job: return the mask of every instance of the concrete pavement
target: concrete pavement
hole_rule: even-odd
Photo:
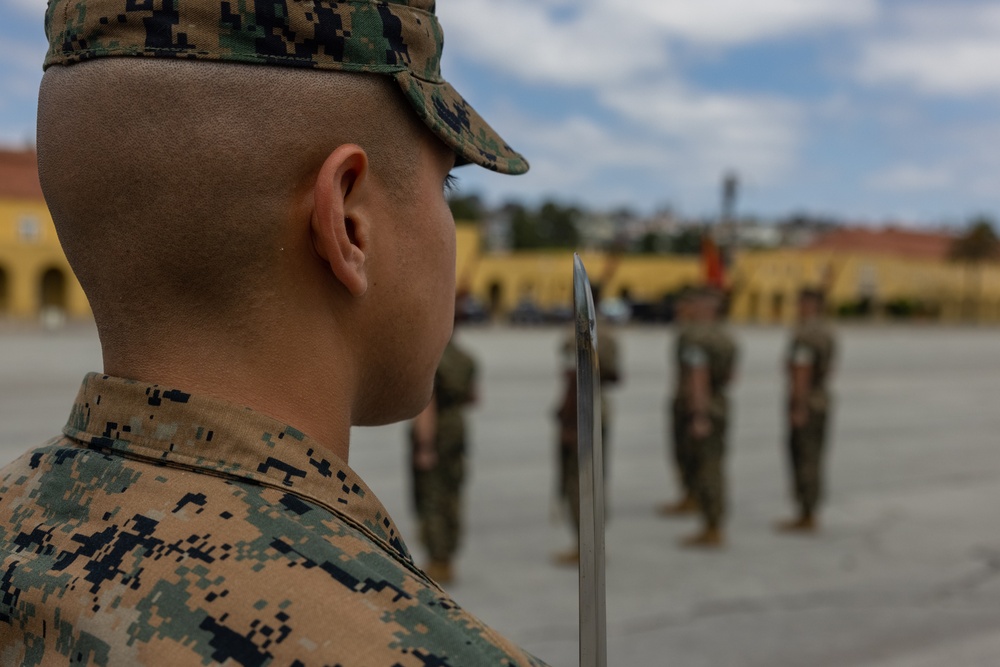
[[[860,327],[841,330],[843,355],[835,383],[838,399],[830,467],[830,496],[822,533],[813,539],[776,536],[770,525],[790,512],[782,449],[780,364],[785,332],[775,329],[737,329],[742,351],[729,471],[732,503],[727,551],[713,555],[678,550],[675,541],[695,528],[695,521],[668,521],[654,516],[653,506],[675,496],[675,485],[664,456],[668,330],[635,328],[621,331],[626,384],[614,394],[615,420],[612,429],[608,544],[609,665],[647,666],[801,666],[929,667],[933,665],[996,665],[1000,651],[1000,333],[997,329]],[[479,356],[483,371],[482,402],[473,414],[466,544],[453,593],[460,603],[556,667],[576,665],[576,572],[551,566],[551,553],[570,545],[570,530],[553,519],[553,409],[558,392],[556,351],[562,330],[463,330],[461,340]],[[92,326],[79,326],[58,333],[8,329],[0,335],[0,463],[55,434],[65,419],[82,372],[100,368],[99,348]],[[379,495],[418,554],[405,469],[404,426],[355,430],[351,463]]]

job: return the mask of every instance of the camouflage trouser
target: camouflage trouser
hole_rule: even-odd
[[[694,494],[697,475],[697,460],[693,450],[689,433],[690,423],[685,414],[680,399],[673,399],[671,406],[671,454],[677,473],[682,492],[686,496]]]
[[[440,449],[438,462],[434,469],[426,471],[413,470],[413,488],[415,505],[419,522],[419,536],[431,559],[437,561],[450,561],[459,547],[461,531],[461,488],[464,477],[465,459],[462,445]]]
[[[579,537],[580,515],[580,496],[578,447],[577,442],[570,443],[561,443],[559,448],[560,464],[560,470],[559,487],[562,493],[562,500],[568,505],[570,522],[575,534]],[[604,445],[604,459],[605,495],[607,488],[608,455],[607,440],[608,426],[606,422],[602,422],[602,441]]]
[[[695,495],[706,526],[710,528],[719,528],[726,512],[726,489],[724,473],[725,444],[727,420],[721,417],[711,417],[712,431],[707,437],[700,439],[688,436],[696,464]]]
[[[789,454],[794,496],[804,514],[813,514],[822,499],[823,489],[823,479],[822,468],[827,420],[827,411],[810,410],[806,424],[798,428],[791,428],[789,436]]]

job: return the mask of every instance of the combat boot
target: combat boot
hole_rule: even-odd
[[[675,503],[666,503],[658,508],[658,514],[665,517],[674,517],[690,515],[696,512],[698,508],[697,502],[693,496],[686,495]]]
[[[713,527],[706,527],[703,531],[688,537],[681,540],[680,545],[686,548],[717,549],[724,547],[724,539],[720,529]]]
[[[780,522],[776,526],[776,530],[781,533],[800,534],[807,534],[817,532],[818,526],[813,513],[804,513],[798,518]]]
[[[445,584],[452,583],[454,579],[453,569],[450,561],[432,560],[425,569],[426,574],[435,581],[440,584]]]
[[[553,554],[553,562],[559,566],[571,566],[575,567],[579,565],[580,558],[579,553],[579,548],[577,547]]]

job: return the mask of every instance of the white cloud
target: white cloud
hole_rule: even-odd
[[[781,177],[795,160],[803,129],[802,115],[797,106],[787,101],[763,97],[743,96],[692,91],[678,84],[662,83],[655,86],[635,85],[602,91],[601,98],[603,103],[631,121],[647,128],[652,144],[660,143],[661,149],[677,153],[687,171],[714,180],[726,169],[736,169],[751,176],[757,182],[769,182]]]
[[[993,3],[962,3],[945,7],[925,4],[899,9],[889,30],[871,41],[865,46],[858,69],[858,79],[870,84],[898,83],[925,94],[961,96],[1000,92],[1000,69],[996,65],[1000,60],[1000,7]]]
[[[608,81],[628,80],[647,73],[666,71],[670,65],[670,47],[680,41],[696,44],[731,46],[798,34],[810,30],[868,23],[876,16],[876,0],[502,0],[455,0],[438,6],[449,47],[458,49],[464,57],[532,83],[550,83],[575,86],[598,86]]]
[[[39,32],[41,29],[41,20],[45,13],[47,5],[46,0],[3,0],[0,3],[0,13],[6,13],[7,8],[17,13],[30,18],[33,17],[38,19]]]
[[[486,116],[503,118],[502,134],[512,145],[525,151],[532,168],[526,176],[508,180],[480,170],[460,171],[462,189],[507,194],[524,199],[553,195],[605,208],[628,204],[640,207],[671,201],[681,206],[699,208],[715,206],[719,178],[730,169],[737,170],[748,187],[754,188],[781,181],[795,162],[801,138],[802,114],[793,106],[779,101],[700,93],[662,82],[658,87],[617,91],[608,101],[620,108],[624,120],[608,125],[576,112],[565,120],[540,120],[509,109],[491,109]]]
[[[655,23],[672,36],[680,37],[693,42],[705,42],[728,45],[746,43],[818,29],[828,29],[838,26],[855,26],[870,22],[877,16],[876,0],[611,0],[620,13],[634,12],[638,18]]]
[[[532,83],[555,83],[571,85],[592,85],[619,77],[628,77],[645,70],[662,68],[667,65],[667,51],[656,32],[634,20],[608,20],[606,8],[586,2],[566,20],[551,11],[554,3],[535,0],[460,0],[441,4],[439,12],[442,16],[448,48],[457,48],[464,56]]]
[[[900,192],[914,192],[921,193],[931,190],[947,189],[955,186],[957,180],[953,168],[945,166],[932,166],[912,164],[900,164],[878,172],[872,175],[868,180],[868,186],[876,190]]]
[[[519,197],[564,196],[572,192],[571,198],[602,204],[610,203],[608,187],[613,176],[635,170],[657,173],[670,172],[677,158],[673,152],[664,151],[660,144],[637,137],[622,137],[620,132],[580,115],[561,120],[540,121],[514,111],[504,114],[504,137],[514,146],[524,149],[532,167],[527,175],[514,179],[502,178],[480,169],[459,171],[461,186],[474,191],[480,187],[504,190],[506,186]]]

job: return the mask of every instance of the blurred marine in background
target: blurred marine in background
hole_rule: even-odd
[[[823,493],[823,466],[829,415],[832,405],[832,396],[828,388],[836,352],[836,342],[832,329],[823,317],[825,306],[824,294],[821,290],[806,289],[801,291],[798,301],[798,323],[792,333],[786,361],[788,392],[788,411],[787,416],[789,468],[792,480],[793,497],[798,507],[798,515],[790,520],[779,524],[778,529],[785,532],[811,532],[817,529],[817,512]]]
[[[577,347],[575,333],[571,333],[562,343],[559,350],[562,384],[562,393],[555,415],[557,423],[557,461],[558,471],[557,486],[559,502],[569,509],[570,524],[575,538],[575,546],[554,556],[555,563],[561,565],[576,565],[579,561],[580,499],[576,375],[576,357]],[[611,431],[612,406],[606,391],[621,382],[622,378],[617,337],[610,330],[610,323],[602,318],[597,327],[597,338],[601,404],[601,433],[604,455],[604,480],[606,493],[608,482],[609,458],[609,435]],[[599,303],[600,287],[594,284],[593,289],[595,304]]]
[[[434,378],[434,392],[430,403],[413,422],[411,431],[413,495],[420,526],[418,535],[431,560],[424,570],[439,583],[450,583],[454,579],[453,562],[461,538],[462,490],[465,472],[467,430],[464,411],[477,400],[476,378],[477,372],[475,360],[457,345],[453,336],[445,349]]]
[[[698,508],[695,496],[697,473],[697,461],[692,450],[689,421],[686,417],[684,364],[681,355],[690,343],[695,330],[691,315],[693,295],[688,287],[679,293],[675,302],[674,319],[675,330],[673,351],[674,371],[674,383],[673,394],[669,401],[668,409],[669,433],[669,456],[673,463],[678,481],[680,496],[676,502],[663,504],[659,509],[660,514],[666,516],[681,516],[693,513]]]
[[[730,410],[728,388],[733,378],[737,353],[735,342],[722,323],[723,294],[718,289],[706,287],[698,290],[692,295],[691,310],[692,328],[679,352],[682,378],[683,417],[694,468],[694,497],[704,525],[701,531],[683,540],[682,546],[715,548],[723,545],[723,522],[726,512],[726,483],[724,470]]]

